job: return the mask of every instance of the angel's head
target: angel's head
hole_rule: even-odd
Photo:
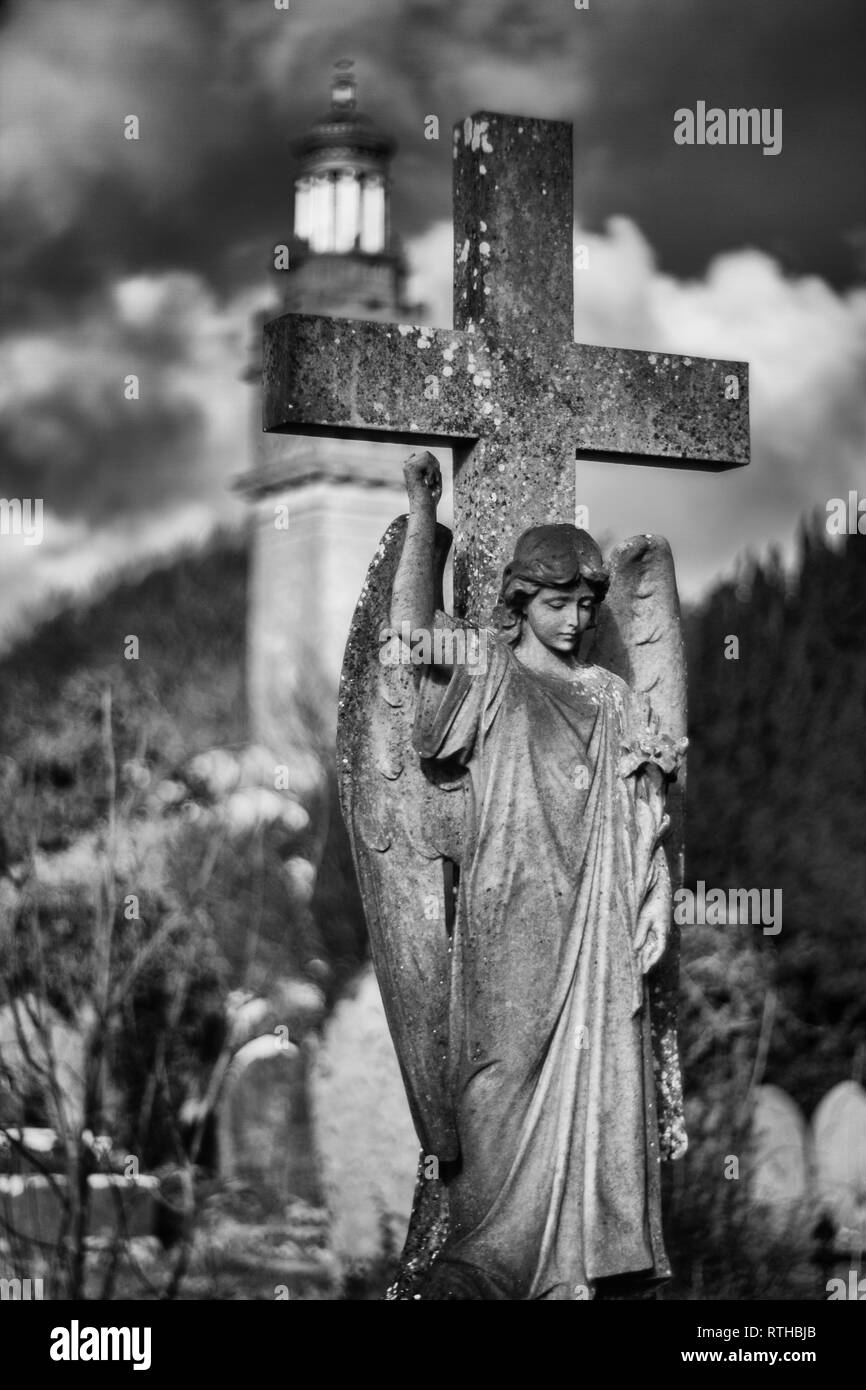
[[[494,618],[500,637],[511,645],[519,642],[526,624],[545,647],[563,653],[574,651],[583,633],[596,625],[598,606],[604,600],[609,584],[609,573],[597,544],[588,533],[569,524],[551,524],[530,528],[519,537],[512,560],[504,568],[499,599]]]

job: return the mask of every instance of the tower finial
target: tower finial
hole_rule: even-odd
[[[352,112],[356,109],[356,97],[357,83],[353,72],[354,60],[348,59],[339,59],[334,64],[335,72],[332,79],[331,94],[333,110],[341,114]]]

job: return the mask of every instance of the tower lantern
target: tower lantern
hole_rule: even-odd
[[[315,122],[305,136],[295,143],[294,150],[300,165],[295,184],[295,237],[309,255],[356,255],[380,257],[392,254],[389,208],[390,190],[389,164],[396,147],[394,141],[357,109],[357,85],[350,60],[339,60],[332,82],[330,112]]]

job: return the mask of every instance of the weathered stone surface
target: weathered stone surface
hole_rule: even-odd
[[[744,363],[595,347],[573,343],[571,130],[564,124],[480,112],[455,129],[455,329],[447,330],[288,314],[265,325],[263,428],[297,433],[397,441],[416,446],[451,445],[455,450],[455,608],[472,621],[486,617],[493,605],[498,577],[516,538],[527,526],[573,516],[575,456],[722,470],[748,463],[748,370]],[[739,398],[726,399],[726,377],[737,377]]]
[[[474,332],[286,314],[265,326],[265,429],[409,444],[471,446],[479,440],[521,439],[520,422],[541,451],[546,440],[557,439],[556,457],[573,458],[576,450],[626,457],[629,462],[669,463],[722,469],[748,462],[748,427],[742,401],[725,401],[725,376],[736,373],[742,390],[747,368],[744,363],[563,343],[551,368],[535,338],[500,345],[476,328]]]
[[[573,324],[572,264],[573,222],[572,126],[567,123],[481,112],[456,125],[453,132],[455,275],[454,316],[459,328],[475,323],[486,336],[516,344],[532,344],[540,358],[549,351],[552,367],[562,345],[571,343]]]
[[[591,658],[621,677],[639,695],[647,697],[656,713],[663,715],[665,731],[679,741],[687,736],[687,687],[685,655],[674,563],[668,542],[663,537],[647,535],[630,538],[617,546],[608,559],[611,581],[605,602],[601,605]],[[650,977],[651,1021],[661,1154],[666,1160],[681,1156],[687,1146],[677,1039],[680,947],[680,927],[672,920],[665,955]],[[665,807],[671,826],[663,844],[673,892],[682,886],[684,869],[684,820],[686,769],[684,760],[674,781],[667,790]]]
[[[305,1052],[276,1030],[253,1039],[238,1050],[229,1067],[218,1105],[218,1136],[220,1176],[227,1180],[239,1179],[251,1183],[278,1202],[294,1197],[316,1202],[319,1192],[308,1110]]]
[[[456,1148],[452,1127],[448,1123],[425,1124],[424,1115],[446,1115],[447,980],[450,969],[443,897],[443,854],[459,862],[464,831],[464,787],[459,779],[450,779],[448,796],[438,795],[410,746],[415,699],[411,667],[380,664],[378,632],[387,621],[393,580],[407,525],[403,516],[391,524],[370,567],[346,647],[341,685],[337,753],[342,808],[349,828],[375,962],[389,1011],[389,1023],[400,1055],[411,1108],[422,1144],[432,1153],[453,1158]],[[441,576],[450,536],[446,528],[437,527],[437,573]],[[410,980],[424,980],[423,989],[409,989]],[[407,860],[413,861],[414,873],[406,874]]]

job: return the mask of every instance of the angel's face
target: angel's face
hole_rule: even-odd
[[[592,590],[585,580],[581,579],[577,585],[542,587],[528,602],[525,609],[526,622],[537,640],[550,650],[562,653],[573,653],[578,645],[582,634],[595,625],[597,602]]]

